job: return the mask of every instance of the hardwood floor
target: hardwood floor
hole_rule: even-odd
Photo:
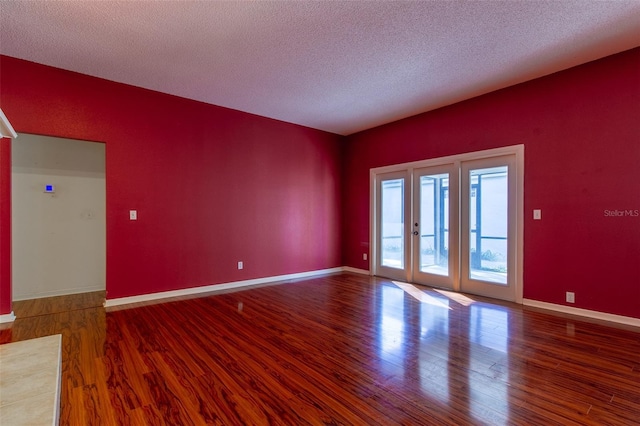
[[[106,291],[97,291],[95,292],[82,293],[69,295],[18,301],[13,302],[12,307],[15,315],[19,318],[31,317],[57,313],[103,306],[106,295]]]
[[[623,425],[640,424],[640,333],[546,313],[508,304],[358,275],[343,274],[217,295],[108,310],[92,302],[77,304],[70,310],[42,306],[36,316],[20,315],[11,328],[0,330],[1,343],[60,333],[63,337],[63,355],[61,425],[157,425],[250,424],[303,425],[308,424],[387,425],[488,424],[541,425],[600,424]]]

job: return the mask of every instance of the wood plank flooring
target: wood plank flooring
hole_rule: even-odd
[[[60,421],[61,425],[237,425],[340,425],[463,425],[467,424],[518,425],[640,425],[640,333],[636,330],[591,323],[508,304],[360,275],[342,274],[241,291],[109,310],[87,299],[83,302],[67,302],[73,309],[40,306],[32,317],[26,308],[22,317],[15,303],[17,318],[12,327],[0,331],[0,344],[58,333],[63,335],[62,403]]]
[[[91,292],[67,295],[18,301],[14,301],[12,305],[13,311],[18,318],[31,317],[83,309],[103,306],[106,295],[105,291]]]

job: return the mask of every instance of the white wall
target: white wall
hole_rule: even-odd
[[[101,290],[105,290],[106,278],[106,237],[105,144],[22,134],[12,143],[12,248],[13,300],[20,300]],[[55,194],[44,193],[45,184],[55,184]]]

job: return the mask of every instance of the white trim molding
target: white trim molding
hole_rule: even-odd
[[[523,299],[523,305],[527,306],[559,312],[588,318],[598,320],[628,325],[636,327],[640,327],[640,319],[638,318],[629,317],[613,314],[579,308],[528,299]]]
[[[369,276],[372,275],[370,271],[368,270],[346,266],[342,267],[342,269],[343,272],[348,272],[358,274],[365,275]]]
[[[0,137],[4,137],[14,139],[18,136],[3,111],[0,108]]]
[[[492,157],[517,154],[524,155],[524,144],[518,144],[478,151],[468,152],[441,157],[438,157],[415,161],[378,167],[370,169],[370,174],[374,175],[408,169],[422,168],[447,164],[452,164],[457,162],[468,161]]]
[[[0,315],[0,324],[3,323],[15,322],[16,317],[13,311],[12,311],[8,314],[6,314]]]
[[[239,281],[175,290],[113,299],[106,299],[104,305],[105,308],[122,305],[145,302],[156,300],[197,294],[202,293],[213,293],[233,289],[253,286],[281,281],[286,281],[304,278],[309,278],[337,273],[344,272],[344,267],[337,267],[327,269],[290,274],[275,276]]]

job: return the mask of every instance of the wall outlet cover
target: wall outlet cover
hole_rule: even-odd
[[[566,302],[569,303],[575,303],[575,293],[573,292],[566,292]]]

